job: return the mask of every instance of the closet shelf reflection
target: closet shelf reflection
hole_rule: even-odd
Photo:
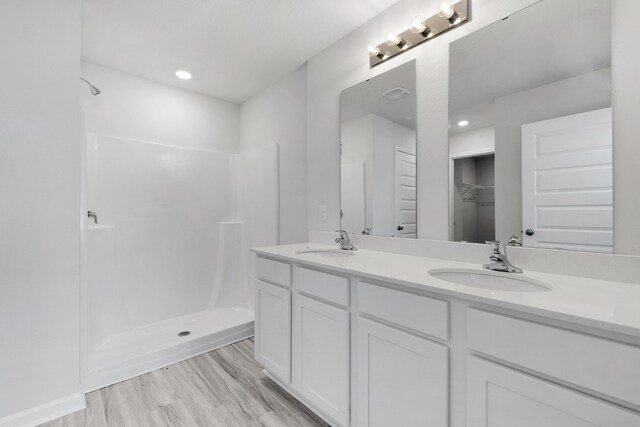
[[[484,194],[488,194],[493,193],[485,190],[494,190],[495,186],[480,185],[476,184],[461,183],[462,189],[462,193],[463,201],[476,201],[479,192],[482,192]]]

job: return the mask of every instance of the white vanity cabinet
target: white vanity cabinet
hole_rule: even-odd
[[[367,271],[320,265],[290,256],[288,261],[258,255],[256,266],[256,319],[255,358],[280,385],[334,427],[584,427],[640,427],[640,335],[630,336],[523,310],[512,304],[508,309],[489,300],[483,302],[463,294],[454,296],[389,278],[367,276]]]
[[[640,414],[561,386],[480,358],[469,356],[467,364],[467,427],[511,427],[515,425],[519,427],[591,427],[595,426],[612,427],[627,427],[640,426]]]
[[[590,393],[631,406],[640,406],[640,348],[606,339],[474,308],[467,312],[467,344],[472,351],[497,361],[491,362],[472,355],[467,358],[467,426],[472,427],[498,427],[511,425],[516,418],[519,426],[571,427],[585,426],[640,426],[640,414],[584,393]],[[533,371],[533,375],[521,371]],[[517,367],[509,368],[502,363]]]
[[[447,427],[448,411],[448,347],[366,318],[358,319],[357,406],[357,426],[379,427],[392,426],[417,426]]]
[[[292,353],[293,387],[306,401],[310,402],[324,413],[327,417],[343,426],[349,425],[350,413],[350,384],[349,380],[350,370],[350,312],[348,308],[350,300],[350,278],[301,266],[294,266],[294,283]]]
[[[255,268],[256,273],[255,288],[255,331],[254,358],[274,376],[284,383],[288,383],[291,378],[291,290],[289,289],[291,281],[291,268],[289,264],[265,258],[257,257]]]
[[[357,332],[357,425],[365,427],[388,426],[413,426],[446,427],[448,423],[448,402],[449,350],[447,346],[425,338],[424,334],[446,340],[448,336],[448,303],[443,301],[366,282],[359,280],[357,296],[358,321]]]
[[[349,425],[349,311],[297,293],[294,297],[293,332],[293,386],[305,400],[311,402],[329,417],[344,426]]]

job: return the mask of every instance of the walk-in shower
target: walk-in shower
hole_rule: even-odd
[[[172,146],[150,142],[89,134],[87,142],[87,208],[100,218],[100,222],[88,221],[86,246],[88,342],[87,349],[88,368],[85,377],[85,391],[90,391],[193,356],[253,335],[253,297],[248,247],[277,244],[278,208],[278,151],[275,145],[240,154],[234,154]]]

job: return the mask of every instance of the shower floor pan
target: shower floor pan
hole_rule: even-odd
[[[254,313],[252,309],[242,308],[226,308],[216,310],[204,311],[171,319],[131,330],[111,338],[89,354],[88,369],[84,383],[84,391],[89,392],[160,368],[253,336],[254,330]]]

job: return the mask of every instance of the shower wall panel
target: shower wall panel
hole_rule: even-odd
[[[231,185],[230,154],[183,148],[127,139],[90,135],[88,151],[88,192],[87,209],[97,211],[101,236],[96,233],[95,239],[88,238],[90,244],[114,245],[111,251],[103,249],[101,253],[112,253],[113,257],[105,257],[101,270],[111,272],[109,281],[88,281],[108,289],[93,289],[94,294],[111,295],[106,299],[117,305],[117,299],[124,308],[129,329],[206,309],[215,275],[218,246],[219,223],[228,219],[231,214]],[[100,334],[105,338],[117,331],[91,330],[93,345],[100,344]],[[88,233],[92,233],[95,226],[90,223]]]

